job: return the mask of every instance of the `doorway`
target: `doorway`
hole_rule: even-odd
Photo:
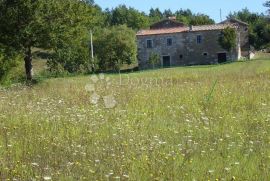
[[[163,56],[163,67],[170,67],[171,65],[171,63],[170,56]]]
[[[225,53],[218,53],[218,63],[223,63],[227,61],[227,54]]]

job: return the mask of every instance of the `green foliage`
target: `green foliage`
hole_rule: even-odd
[[[264,4],[264,6],[268,8],[268,12],[270,16],[270,1],[266,1]]]
[[[259,21],[254,24],[253,29],[250,30],[250,43],[257,49],[269,48],[270,46],[270,24],[265,21]]]
[[[106,12],[108,24],[111,26],[122,25],[126,25],[126,26],[135,30],[138,30],[142,28],[147,28],[145,27],[149,26],[149,20],[147,16],[143,13],[133,8],[129,8],[124,5],[121,5],[110,11],[108,9],[107,12]]]
[[[269,22],[269,18],[263,14],[254,13],[250,12],[247,8],[237,12],[235,12],[229,15],[228,18],[233,18],[238,19],[242,21],[247,22],[249,25],[249,34],[250,44],[258,50],[269,47],[270,41],[270,36],[269,32],[270,32]]]
[[[21,56],[17,54],[15,50],[11,49],[0,44],[0,83],[2,83],[8,81],[8,77],[17,77],[15,76],[10,76],[10,72],[16,67],[19,65],[20,65],[20,60],[21,62],[22,58]],[[18,77],[20,76],[19,74]]]
[[[95,27],[103,26],[101,22],[98,21],[99,18],[103,18],[99,12],[100,11],[94,8],[94,7],[83,4],[79,4],[75,0],[71,3],[63,3],[63,5],[58,4],[61,8],[61,11],[57,10],[51,14],[58,13],[60,18],[54,22],[51,26],[54,33],[52,39],[52,49],[54,53],[52,55],[48,61],[48,66],[50,71],[54,74],[63,74],[64,72],[73,73],[85,73],[90,71],[90,60],[89,45],[90,39],[89,34],[89,30]],[[66,22],[61,21],[64,19]]]
[[[213,24],[216,22],[207,15],[201,14],[195,14],[197,15],[193,15],[190,20],[189,24],[192,25],[196,26],[197,25],[206,25]]]
[[[0,19],[0,42],[6,46],[9,46],[19,51],[23,51],[23,49],[32,45],[36,45],[37,41],[44,41],[47,39],[43,39],[44,31],[42,24],[41,18],[37,16],[38,12],[37,11],[40,7],[42,2],[41,0],[37,1],[29,0],[22,0],[14,1],[2,0],[0,3],[0,10],[1,14]]]
[[[120,70],[120,66],[124,64],[130,64],[135,62],[136,60],[137,49],[135,33],[134,31],[123,25],[119,26],[115,26],[109,29],[106,29],[100,30],[99,34],[96,37],[94,43],[94,49],[98,59],[98,66],[100,70],[110,70],[108,69]]]
[[[85,38],[89,30],[94,27],[103,26],[104,18],[100,9],[93,5],[94,1],[83,1],[79,2],[76,0],[34,0],[25,0],[11,1],[4,0],[0,2],[0,10],[1,14],[0,19],[0,42],[5,46],[14,49],[22,55],[25,55],[25,59],[31,64],[31,52],[28,51],[33,47],[37,47],[45,49],[51,49],[56,53],[52,56],[52,60],[59,63],[68,71],[75,71],[79,70],[78,66],[83,67],[85,66],[86,48],[85,44],[90,40]],[[69,59],[63,61],[68,55]],[[77,54],[81,52],[81,56]],[[52,62],[50,65],[54,65]]]
[[[6,59],[3,61],[2,62],[0,57],[0,63],[1,69],[0,71],[3,71],[4,69],[4,73],[0,79],[0,84],[8,86],[15,83],[20,83],[24,81],[25,79],[24,75],[25,73],[23,61],[22,62],[23,58],[21,55],[17,55],[17,56],[7,59]]]
[[[228,27],[223,30],[222,31],[218,41],[219,41],[220,46],[225,49],[225,50],[230,51],[234,48],[236,47],[236,40],[237,36],[236,32],[234,28],[233,28]]]
[[[154,70],[155,66],[156,65],[160,62],[160,58],[159,54],[153,53],[153,51],[150,55],[149,60],[149,62],[152,66]]]
[[[151,23],[155,23],[159,21],[163,18],[163,15],[159,8],[154,9],[152,8],[151,7],[149,15],[150,21]]]
[[[163,13],[163,17],[166,18],[170,18],[168,17],[174,16],[174,13],[169,9],[165,9]]]
[[[258,60],[246,62],[240,62],[218,66],[182,67],[139,72],[122,75],[122,81],[120,86],[119,76],[106,74],[105,81],[98,81],[95,85],[97,95],[104,95],[102,91],[108,78],[111,84],[107,93],[114,94],[118,106],[112,109],[105,109],[102,100],[96,105],[91,104],[91,97],[95,92],[86,92],[85,86],[94,83],[89,76],[68,77],[46,80],[31,89],[22,86],[12,90],[0,89],[0,146],[1,180],[13,180],[26,181],[33,180],[42,181],[49,180],[53,181],[94,180],[118,180],[143,181],[147,180],[190,181],[194,180],[257,181],[269,181],[270,134],[269,129],[270,87],[269,83],[270,69],[269,56],[267,60]],[[207,94],[209,99],[206,101]]]
[[[183,23],[187,25],[202,25],[213,24],[215,23],[213,19],[212,19],[208,16],[203,14],[197,13],[199,14],[193,14],[190,9],[184,10],[182,9],[175,12],[175,15],[178,21]]]
[[[90,71],[89,67],[90,63],[89,49],[86,44],[85,46],[82,45],[70,44],[68,45],[63,46],[60,48],[56,48],[54,53],[52,55],[48,61],[48,66],[50,71],[55,73],[60,72],[58,73],[62,73],[66,71],[70,73],[76,73],[74,72],[81,73],[86,73]]]
[[[183,10],[183,9],[178,10],[174,12],[173,13],[170,9],[164,10],[163,14],[158,8],[154,9],[152,8],[150,9],[149,18],[151,23],[155,23],[163,19],[173,16],[175,16],[177,21],[184,23],[186,25],[200,25],[213,24],[215,23],[213,19],[212,19],[208,16],[204,14],[199,14],[201,13],[196,14],[192,13],[190,9]]]
[[[263,14],[259,14],[250,12],[247,8],[245,8],[240,11],[232,13],[229,14],[227,18],[232,19],[230,18],[238,19],[251,25],[264,18],[264,15]]]

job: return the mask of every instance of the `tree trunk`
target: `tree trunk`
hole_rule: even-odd
[[[26,77],[27,81],[32,81],[33,75],[32,59],[31,47],[27,47],[25,54],[25,59],[24,57],[25,65],[25,69]]]

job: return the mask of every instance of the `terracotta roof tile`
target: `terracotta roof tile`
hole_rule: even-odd
[[[192,30],[190,30],[190,27],[181,27],[169,28],[144,30],[139,31],[136,35],[139,36],[154,35],[165,34],[169,34],[178,33],[187,32],[192,31],[190,32],[203,31],[220,30],[225,29],[227,27],[236,27],[230,24],[215,24],[213,25],[206,25],[196,26],[192,26]]]
[[[215,24],[213,25],[205,25],[197,26],[193,26],[192,31],[202,31],[217,30],[221,30],[226,28],[227,27],[234,27],[233,25],[227,24]]]
[[[189,30],[189,28],[187,27],[178,27],[174,28],[170,28],[158,29],[146,30],[142,30],[137,33],[137,36],[151,35],[166,34],[179,33],[184,32]]]

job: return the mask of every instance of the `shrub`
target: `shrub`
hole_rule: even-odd
[[[153,70],[155,68],[155,64],[156,66],[160,60],[160,56],[159,55],[155,53],[151,53],[149,58],[149,62],[152,66]]]
[[[85,45],[79,45],[73,44],[75,45],[66,45],[59,47],[56,48],[54,53],[53,53],[49,59],[47,64],[50,72],[51,72],[56,75],[59,74],[63,74],[64,72],[73,73],[86,73],[91,70],[89,68],[90,63],[89,48]]]
[[[222,29],[221,36],[219,38],[219,43],[221,47],[228,51],[230,51],[234,48],[236,47],[236,39],[237,37],[235,29],[230,27],[228,27],[223,30]]]
[[[24,68],[22,64],[23,64],[23,57],[19,54],[16,53],[12,50],[7,48],[0,45],[0,83],[3,84],[9,83],[14,81],[16,82],[21,80],[24,76]]]
[[[95,39],[94,44],[95,48],[95,52],[99,61],[97,62],[100,70],[109,70],[113,69],[114,70],[119,71],[121,67],[121,65],[126,64],[130,65],[130,64],[135,62],[136,60],[137,48],[135,36],[135,32],[125,26],[116,26],[109,29],[105,29],[100,31],[100,32]]]

